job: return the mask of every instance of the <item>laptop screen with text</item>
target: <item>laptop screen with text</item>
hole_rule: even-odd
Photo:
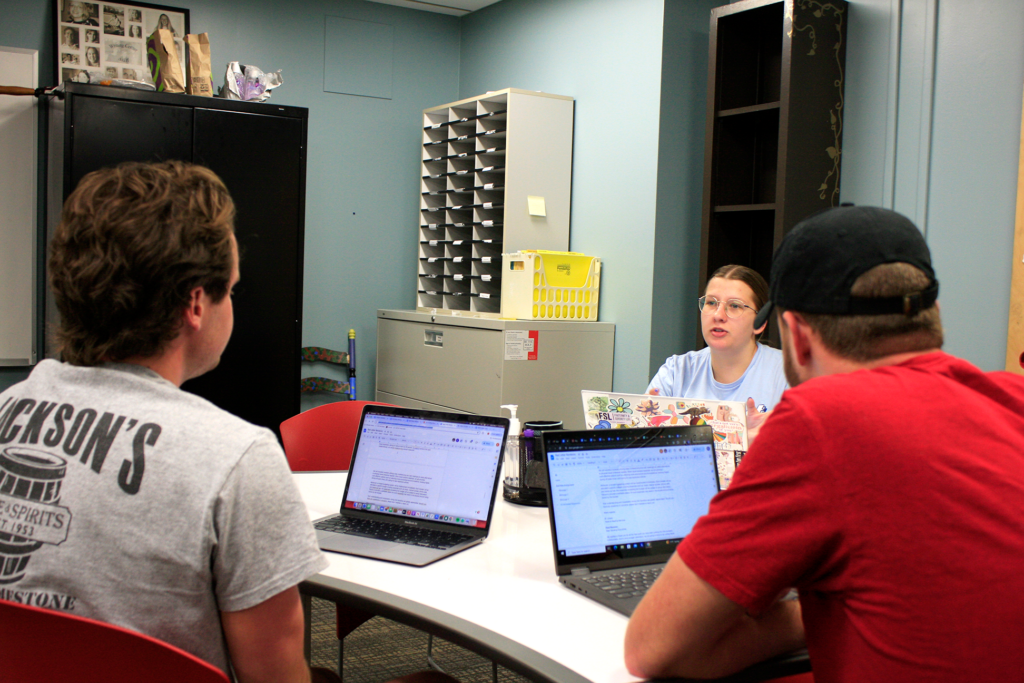
[[[669,554],[707,510],[710,501],[718,491],[718,480],[710,427],[678,427],[672,428],[606,430],[583,432],[553,432],[545,435],[556,557],[559,565],[618,559],[643,559]]]
[[[501,426],[471,420],[453,421],[412,416],[367,412],[364,417],[348,480],[344,503],[346,508],[482,528],[486,525],[501,456],[504,431]]]

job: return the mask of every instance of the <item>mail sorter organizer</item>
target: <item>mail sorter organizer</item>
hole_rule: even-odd
[[[501,318],[502,254],[527,249],[566,250],[569,245],[574,100],[569,97],[509,88],[423,111],[417,311],[485,318]]]
[[[505,319],[538,320],[597,321],[601,265],[600,258],[572,252],[561,252],[538,250],[526,250],[502,256],[501,305],[501,317]]]

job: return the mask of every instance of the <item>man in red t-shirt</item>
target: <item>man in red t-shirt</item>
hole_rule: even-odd
[[[886,209],[842,206],[816,215],[795,227],[781,243],[772,265],[770,299],[755,327],[774,309],[780,325],[787,377],[791,386],[762,428],[728,490],[717,496],[633,615],[626,634],[625,655],[629,672],[641,677],[720,676],[807,644],[816,681],[919,681],[1018,680],[1024,670],[1024,570],[1024,378],[1001,372],[988,373],[943,352],[935,279],[928,248],[916,227],[907,218]],[[779,599],[791,586],[798,588],[800,601]]]

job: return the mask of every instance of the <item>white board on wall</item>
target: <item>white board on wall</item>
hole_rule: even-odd
[[[0,96],[0,217],[0,350],[0,366],[26,366],[36,363],[36,296],[36,255],[37,233],[36,211],[37,151],[37,98],[24,96]],[[38,84],[38,51],[0,46],[0,71],[4,85],[36,88]]]

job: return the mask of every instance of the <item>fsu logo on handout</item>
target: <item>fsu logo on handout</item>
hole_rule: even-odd
[[[41,547],[44,543],[58,545],[66,540],[71,517],[69,509],[59,505],[61,487],[66,471],[66,462],[63,458],[41,451],[25,448],[11,447],[0,452],[0,585],[14,583],[24,577],[26,568],[33,552]]]

